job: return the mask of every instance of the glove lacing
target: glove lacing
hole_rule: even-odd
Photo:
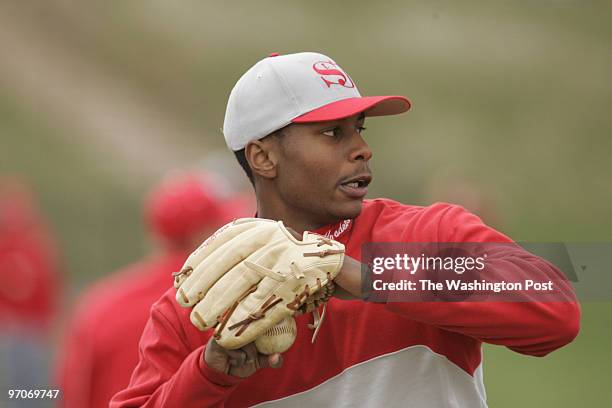
[[[335,288],[330,273],[327,273],[327,278],[324,286],[319,278],[316,279],[316,291],[311,294],[309,285],[305,285],[304,290],[295,297],[286,307],[300,313],[313,313],[313,323],[307,325],[311,329],[315,329],[310,343],[314,343],[326,313],[327,302],[332,295]],[[241,335],[251,323],[264,317],[267,311],[281,302],[283,298],[278,298],[273,294],[261,305],[260,309],[250,315],[246,318],[228,327],[228,331],[237,329],[235,336]],[[221,337],[221,332],[225,327],[231,316],[241,301],[258,288],[256,283],[238,298],[232,306],[225,311],[218,319],[219,324],[216,329],[214,335],[217,340]],[[262,275],[283,283],[286,277],[268,268],[249,261],[244,261],[245,266]],[[303,254],[304,257],[317,256],[322,258],[328,255],[344,253],[344,250],[328,249],[316,252]],[[296,263],[292,262],[289,267],[296,280],[305,278],[304,273]],[[333,247],[332,241],[322,236],[317,236],[317,247],[327,244]],[[319,308],[322,303],[324,309],[319,313]]]

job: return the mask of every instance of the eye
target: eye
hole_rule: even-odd
[[[334,128],[322,131],[322,135],[323,134],[330,137],[337,137],[341,135],[341,131],[340,127],[334,127]]]
[[[361,134],[368,128],[366,128],[363,126],[358,126],[357,128],[357,132],[360,134]]]

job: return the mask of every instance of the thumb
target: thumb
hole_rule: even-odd
[[[269,356],[268,355],[268,360],[270,367],[274,368],[278,368],[282,367],[283,363],[283,358],[281,354],[280,353],[276,353]]]

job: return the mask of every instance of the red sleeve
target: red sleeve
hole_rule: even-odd
[[[167,294],[152,307],[150,318],[144,330],[139,346],[140,360],[131,378],[128,388],[115,395],[110,404],[110,408],[129,407],[159,407],[174,406],[184,408],[210,406],[223,406],[224,402],[231,394],[241,379],[217,372],[207,367],[203,359],[204,344],[196,348],[190,347],[174,310],[169,304]]]
[[[571,342],[578,334],[580,322],[580,308],[570,285],[559,270],[549,263],[523,250],[517,245],[511,250],[506,249],[493,259],[489,259],[487,272],[516,274],[530,279],[542,281],[552,280],[558,283],[557,287],[560,292],[554,301],[543,302],[530,300],[526,294],[522,302],[492,302],[488,301],[474,302],[389,302],[386,307],[390,310],[418,321],[472,337],[491,344],[503,345],[519,353],[537,356],[543,356]],[[460,207],[446,205],[436,215],[437,219],[429,220],[438,224],[437,230],[438,242],[512,242],[509,238],[484,224],[479,218]]]

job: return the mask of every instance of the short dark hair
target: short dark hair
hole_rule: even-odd
[[[238,162],[245,172],[250,181],[253,186],[254,184],[254,180],[252,171],[248,162],[246,158],[245,152],[245,148],[242,149],[237,151],[234,151],[234,154]]]

